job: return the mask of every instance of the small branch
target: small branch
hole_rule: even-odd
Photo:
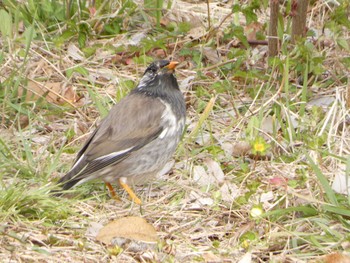
[[[208,30],[212,29],[211,28],[211,24],[210,11],[210,7],[209,3],[210,5],[210,0],[207,0],[207,9],[208,23]]]
[[[247,42],[251,45],[267,45],[269,44],[268,41],[264,40],[248,40]]]
[[[231,59],[217,64],[207,67],[206,67],[201,70],[204,70],[209,71],[213,69],[218,68],[224,65],[237,61],[237,58],[233,58],[235,59]]]

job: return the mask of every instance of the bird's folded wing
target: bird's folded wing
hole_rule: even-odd
[[[141,148],[158,137],[164,129],[160,123],[165,107],[163,103],[158,99],[135,93],[126,97],[113,107],[107,117],[103,120],[99,126],[91,136],[78,154],[75,164],[69,173],[71,178],[75,180],[84,178],[87,175],[102,169],[109,165],[117,163],[123,160],[132,152]]]

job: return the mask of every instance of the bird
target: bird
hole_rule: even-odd
[[[185,100],[174,74],[175,68],[180,62],[167,60],[158,60],[151,63],[146,69],[137,86],[111,108],[109,113],[100,123],[90,136],[77,154],[71,169],[57,182],[63,189],[67,190],[91,180],[103,179],[113,198],[117,196],[111,183],[117,182],[129,195],[132,201],[141,206],[142,201],[133,191],[129,184],[141,183],[150,177],[155,176],[166,164],[174,153],[181,139],[185,128],[186,112]]]

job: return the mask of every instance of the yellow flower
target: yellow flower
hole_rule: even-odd
[[[252,150],[253,154],[258,154],[265,155],[267,150],[269,147],[269,146],[263,138],[259,136],[252,142]]]
[[[262,143],[255,143],[254,146],[254,151],[259,152],[264,152],[265,150],[265,145]]]

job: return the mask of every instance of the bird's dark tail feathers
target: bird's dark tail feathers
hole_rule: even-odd
[[[76,185],[76,184],[81,180],[73,177],[75,176],[70,173],[68,173],[60,179],[57,183],[58,186],[62,188],[62,190],[55,189],[50,192],[51,193],[55,196],[60,196],[64,193],[62,191],[68,190]]]

